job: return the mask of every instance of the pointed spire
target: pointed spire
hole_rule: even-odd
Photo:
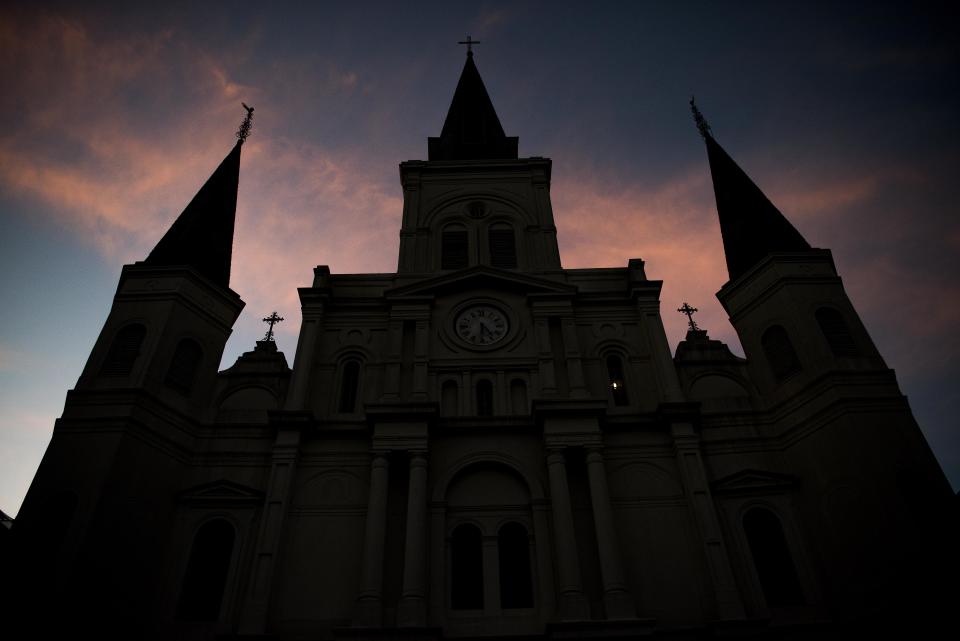
[[[244,106],[248,113],[237,134],[238,141],[219,166],[197,193],[145,260],[145,264],[156,266],[188,265],[219,286],[228,288],[231,267],[233,238],[237,198],[241,147],[250,131],[253,108]]]
[[[473,59],[473,52],[468,49],[466,61],[440,136],[428,138],[428,160],[507,159],[516,159],[518,155],[518,138],[506,136]],[[469,43],[476,44],[476,40]]]
[[[705,142],[711,171],[727,266],[730,280],[736,279],[773,252],[805,251],[811,248],[803,237],[768,199],[760,189],[713,138],[712,131],[691,98],[690,102],[696,124]]]

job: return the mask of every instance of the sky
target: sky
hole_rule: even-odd
[[[688,111],[693,93],[716,138],[814,247],[831,248],[847,293],[906,395],[924,434],[954,488],[960,487],[960,344],[960,259],[960,107],[957,10],[951,3],[740,2],[215,3],[0,3],[0,373],[0,510],[15,515],[111,305],[122,265],[143,259],[230,149],[242,116],[241,100],[256,108],[253,133],[243,148],[231,284],[247,304],[228,343],[221,367],[228,367],[265,332],[261,319],[275,309],[287,319],[277,327],[277,343],[292,364],[300,318],[296,287],[310,285],[314,265],[329,265],[334,273],[395,272],[402,202],[397,163],[426,157],[426,137],[438,135],[464,61],[463,38],[480,39],[474,57],[507,134],[520,136],[520,155],[552,158],[552,199],[563,265],[568,268],[625,266],[629,258],[643,258],[649,278],[663,280],[662,314],[672,350],[685,333],[685,317],[673,311],[685,300],[698,308],[697,323],[742,355],[739,341],[715,295],[727,279],[706,153]]]

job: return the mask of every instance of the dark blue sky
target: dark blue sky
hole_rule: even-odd
[[[960,141],[956,9],[949,3],[294,3],[209,3],[153,5],[51,3],[0,7],[0,118],[0,293],[3,297],[0,367],[0,508],[14,514],[108,310],[122,264],[142,259],[228,150],[245,102],[257,107],[254,133],[243,154],[232,287],[249,303],[228,344],[225,367],[263,333],[258,320],[275,308],[286,318],[277,341],[291,361],[300,320],[295,288],[309,283],[314,264],[329,264],[335,272],[394,271],[401,209],[397,163],[426,156],[426,137],[438,134],[463,63],[462,38],[479,38],[475,59],[508,135],[520,136],[520,153],[553,158],[553,202],[565,267],[624,265],[631,256],[646,259],[649,277],[663,279],[663,315],[672,347],[682,337],[684,319],[673,311],[685,299],[701,309],[699,323],[739,352],[739,343],[713,294],[727,281],[705,154],[686,105],[694,92],[719,141],[813,245],[832,249],[849,295],[905,392],[925,433],[954,485],[960,485],[958,358],[960,219],[957,212]]]

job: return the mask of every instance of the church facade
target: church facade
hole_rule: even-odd
[[[551,160],[519,157],[517,139],[505,135],[470,53],[440,136],[428,140],[428,160],[400,163],[404,199],[397,273],[336,275],[320,265],[300,293],[303,319],[292,368],[269,336],[225,371],[217,371],[228,335],[244,304],[228,286],[242,137],[145,261],[124,266],[112,308],[50,443],[10,537],[10,618],[16,630],[137,638],[409,639],[638,637],[703,638],[749,634],[758,638],[813,638],[831,630],[916,629],[947,613],[956,596],[956,518],[952,491],[913,418],[908,404],[845,293],[829,250],[812,248],[723,150],[697,113],[712,173],[730,279],[718,295],[741,339],[744,359],[694,325],[672,355],[660,317],[660,282],[647,279],[641,259],[619,268],[563,269],[550,200]]]

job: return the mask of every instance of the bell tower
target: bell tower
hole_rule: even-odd
[[[398,270],[399,276],[417,278],[480,266],[537,273],[557,272],[561,268],[550,196],[551,160],[539,157],[519,158],[517,137],[506,136],[474,61],[472,51],[468,50],[466,61],[440,135],[428,138],[428,161],[412,160],[401,163],[400,174],[404,197]]]
[[[250,110],[238,134],[238,141],[144,261],[123,267],[111,310],[75,388],[68,393],[64,410],[23,504],[13,535],[18,554],[9,584],[18,588],[7,602],[34,634],[57,631],[59,626],[94,622],[107,638],[135,629],[136,622],[149,619],[153,602],[143,596],[153,594],[164,571],[168,539],[183,473],[202,443],[202,423],[207,417],[224,346],[244,303],[229,285],[241,149],[250,128]]]
[[[691,101],[697,125],[706,144],[730,281],[717,294],[739,336],[747,361],[749,376],[758,389],[763,419],[757,435],[777,451],[777,470],[804,480],[796,495],[796,506],[805,523],[818,524],[810,532],[830,594],[825,595],[832,610],[851,612],[868,611],[889,594],[911,593],[906,609],[937,611],[943,597],[938,588],[957,558],[932,557],[955,547],[944,534],[957,531],[953,493],[914,419],[893,372],[882,359],[846,293],[829,250],[813,248],[716,141],[708,125]]]

